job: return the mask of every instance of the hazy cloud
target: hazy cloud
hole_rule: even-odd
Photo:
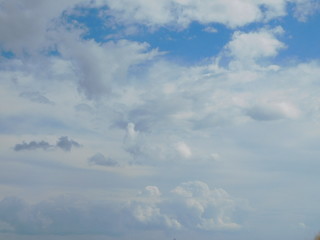
[[[37,0],[30,0],[26,1],[14,0],[6,1],[2,0],[0,3],[1,10],[0,15],[1,26],[0,27],[0,43],[6,50],[21,54],[25,51],[37,51],[51,45],[49,38],[50,29],[53,29],[55,24],[54,19],[60,17],[63,11],[68,9],[78,3],[82,2],[82,0],[71,0],[67,2],[59,0],[53,2],[46,0],[41,1]]]
[[[319,1],[315,0],[299,0],[301,1],[297,1],[297,5],[295,7],[295,16],[299,21],[306,22],[309,16],[311,16],[319,11],[320,11],[320,5]]]
[[[191,182],[185,183],[172,190],[173,195],[168,194],[163,199],[157,186],[147,186],[143,192],[138,195],[138,199],[132,200],[126,205],[124,201],[118,202],[106,201],[102,203],[89,202],[83,199],[79,199],[63,196],[56,198],[39,202],[35,204],[30,204],[17,197],[6,197],[0,201],[0,220],[3,226],[8,226],[1,231],[9,231],[17,233],[32,234],[86,234],[95,233],[108,234],[121,233],[125,228],[130,227],[144,226],[144,229],[174,229],[183,231],[184,227],[199,229],[199,230],[234,229],[240,228],[237,224],[232,222],[229,215],[232,207],[235,203],[227,193],[221,189],[210,190],[208,186],[202,182]],[[191,226],[191,223],[196,225]]]
[[[184,157],[184,158],[188,158],[192,156],[192,153],[189,147],[186,143],[182,142],[178,142],[176,145],[176,149],[180,155]]]
[[[36,102],[44,104],[53,104],[53,102],[52,102],[46,97],[42,95],[38,92],[23,92],[20,94],[20,98],[21,97],[28,99],[33,102]]]
[[[115,233],[120,233],[124,226],[118,226],[118,222],[125,223],[121,212],[117,212],[116,208],[108,203],[104,204],[89,204],[85,202],[82,202],[74,198],[62,197],[40,202],[35,204],[29,204],[23,201],[22,199],[14,197],[8,197],[0,200],[0,220],[12,228],[10,232],[22,234],[63,234],[67,235],[76,234],[90,234],[92,233],[107,234],[113,235]]]
[[[89,163],[96,165],[105,166],[116,166],[119,164],[111,158],[106,158],[103,154],[99,153],[97,153],[88,159]]]
[[[66,58],[70,59],[77,73],[78,79],[79,89],[84,92],[89,99],[98,99],[104,96],[108,96],[111,92],[112,87],[124,81],[127,75],[128,69],[133,66],[152,59],[159,54],[158,49],[148,49],[150,48],[149,44],[130,41],[128,40],[120,40],[116,42],[110,41],[101,44],[92,40],[84,41],[76,41],[77,36],[76,33],[65,33],[66,39],[63,44],[59,45],[59,50]]]
[[[299,116],[300,112],[295,106],[289,103],[281,102],[283,103],[272,103],[260,105],[255,106],[249,109],[248,109],[246,113],[251,117],[256,120],[267,121],[276,120],[284,118],[296,118]]]

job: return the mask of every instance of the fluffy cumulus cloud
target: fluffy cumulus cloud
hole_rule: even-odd
[[[277,35],[283,33],[283,29],[280,27],[276,27],[278,28],[268,30],[266,29],[260,29],[259,31],[246,33],[242,32],[236,32],[234,33],[231,41],[226,45],[226,49],[233,58],[238,62],[244,65],[252,65],[259,60],[276,56],[280,50],[286,47],[282,42],[277,39]]]
[[[155,186],[148,186],[141,192],[137,196],[136,200],[131,200],[127,203],[123,201],[119,203],[105,202],[100,203],[63,196],[43,201],[33,204],[28,203],[17,197],[9,197],[3,198],[0,202],[0,220],[3,227],[2,231],[7,232],[13,232],[23,234],[52,234],[56,233],[63,234],[80,234],[101,233],[109,235],[119,234],[127,227],[132,227],[156,229],[173,229],[181,231],[185,228],[194,228],[199,230],[226,229],[240,228],[238,224],[232,222],[231,215],[235,209],[236,203],[223,189],[216,189],[210,190],[207,184],[200,182],[189,182],[183,184],[172,190],[172,194],[168,193],[166,197],[162,197],[159,188]]]
[[[210,189],[206,183],[198,181],[193,182],[188,182],[184,183],[172,190],[172,192],[176,197],[174,204],[178,209],[179,221],[190,226],[187,227],[193,227],[204,230],[227,229],[237,229],[241,227],[238,223],[233,222],[232,215],[236,207],[236,203],[224,189]]]
[[[143,0],[133,1],[124,0],[114,1],[102,0],[95,3],[102,5],[106,3],[109,8],[108,13],[112,14],[119,22],[126,24],[136,23],[146,25],[152,28],[162,26],[173,26],[185,28],[194,21],[204,24],[213,23],[220,23],[232,28],[243,26],[250,23],[263,21],[272,19],[286,15],[286,6],[289,1],[283,0],[256,0],[244,1],[238,0],[226,1],[218,0],[212,1],[208,0],[204,1],[180,0],[150,1]]]

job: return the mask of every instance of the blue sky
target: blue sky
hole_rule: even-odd
[[[184,239],[188,240],[279,239],[310,240],[320,231],[319,193],[318,188],[319,177],[320,103],[319,91],[320,61],[320,36],[318,28],[320,19],[320,3],[315,0],[161,0],[68,0],[0,0],[0,144],[0,238],[11,240],[73,240]]]

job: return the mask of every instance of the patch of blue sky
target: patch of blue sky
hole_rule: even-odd
[[[181,60],[192,63],[197,62],[205,58],[211,57],[219,53],[224,45],[228,42],[232,34],[231,30],[222,25],[218,24],[211,26],[207,26],[194,22],[187,28],[183,30],[179,30],[163,27],[150,31],[147,27],[141,26],[136,26],[136,32],[129,34],[126,33],[126,26],[122,26],[118,24],[106,24],[112,21],[112,19],[107,17],[100,17],[101,9],[92,8],[77,15],[68,16],[67,20],[70,22],[75,21],[85,26],[87,30],[83,37],[85,39],[93,39],[98,42],[105,42],[109,40],[115,40],[123,38],[134,41],[143,42],[147,42],[151,48],[158,48],[159,51],[166,52],[167,57],[172,58],[178,61]]]
[[[7,59],[11,59],[15,57],[15,54],[13,52],[9,51],[1,51],[1,56]]]
[[[251,32],[263,28],[273,28],[279,26],[283,28],[285,33],[281,36],[278,36],[279,40],[286,44],[286,48],[281,50],[278,55],[272,61],[283,64],[295,60],[305,61],[319,58],[320,54],[320,33],[318,29],[318,24],[320,21],[320,14],[315,14],[309,17],[304,23],[293,16],[293,9],[287,16],[270,21],[266,23],[260,22],[256,22],[236,29],[232,29],[220,24],[203,25],[196,22],[191,23],[186,29],[178,30],[174,28],[166,27],[161,27],[152,31],[147,27],[142,25],[136,26],[128,26],[134,28],[134,31],[128,31],[128,27],[115,22],[114,19],[106,14],[106,8],[91,8],[89,9],[78,9],[77,13],[66,17],[68,22],[76,22],[86,28],[86,32],[83,36],[84,39],[93,39],[98,42],[102,43],[111,40],[125,39],[140,42],[145,42],[149,44],[151,48],[158,48],[160,52],[165,52],[168,59],[172,59],[176,62],[182,62],[186,64],[194,64],[202,61],[217,55],[222,51],[224,46],[231,40],[234,31]]]
[[[70,23],[74,24],[74,23],[82,25],[86,28],[86,32],[83,36],[84,39],[93,39],[98,42],[102,42],[106,41],[106,36],[110,34],[114,34],[116,31],[112,27],[108,27],[106,23],[106,18],[102,16],[101,15],[105,8],[77,8],[74,13],[75,14],[70,15],[66,15],[65,18],[68,23]]]
[[[217,55],[232,36],[232,31],[224,26],[218,24],[207,26],[194,22],[187,28],[180,31],[176,31],[166,28],[161,28],[152,33],[146,32],[140,35],[131,36],[130,39],[137,41],[145,41],[149,43],[152,48],[156,48],[167,53],[167,57],[179,62],[181,61],[192,64]]]
[[[285,59],[296,59],[302,61],[307,61],[317,59],[319,59],[320,55],[320,30],[319,32],[320,14],[314,14],[316,15],[309,16],[308,20],[304,22],[300,21],[293,17],[289,15],[283,20],[282,26],[286,32],[284,41],[287,46],[286,50],[282,54]]]

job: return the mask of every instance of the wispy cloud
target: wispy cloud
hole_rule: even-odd
[[[40,103],[45,104],[52,104],[54,103],[49,100],[49,99],[42,95],[38,92],[22,92],[21,94],[20,92],[20,97],[22,97],[30,100],[31,101]]]

